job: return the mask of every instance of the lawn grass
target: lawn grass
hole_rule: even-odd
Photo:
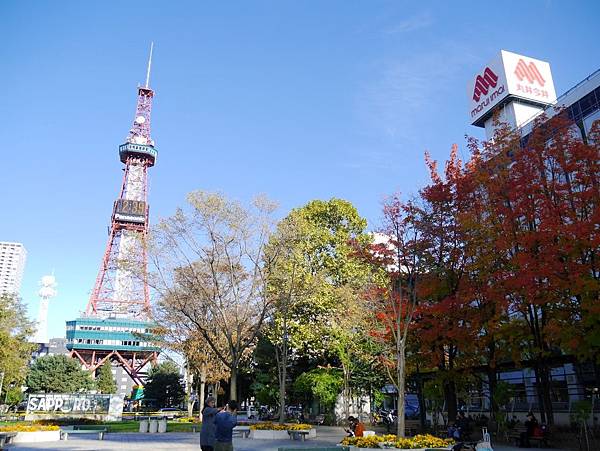
[[[126,421],[107,422],[96,424],[88,424],[79,426],[80,429],[89,429],[106,428],[108,433],[128,433],[139,432],[139,421],[131,420]],[[167,432],[193,432],[194,428],[198,433],[200,429],[200,423],[193,423],[169,421],[167,425]],[[4,426],[30,424],[30,422],[16,421],[0,421],[0,426]]]
[[[78,427],[81,429],[95,429],[99,427],[106,427],[108,433],[128,433],[139,432],[139,421],[131,420],[127,421],[106,422],[96,425],[84,425]],[[200,428],[200,424],[196,423],[190,423],[170,421],[167,424],[167,432],[193,432],[194,428],[199,432]]]

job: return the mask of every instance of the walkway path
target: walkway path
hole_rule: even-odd
[[[105,440],[101,441],[95,439],[92,435],[79,437],[67,441],[10,445],[7,449],[11,451],[57,450],[91,451],[199,451],[199,434],[183,433],[151,434],[127,433],[105,434]],[[335,427],[318,427],[318,439],[303,442],[286,440],[256,440],[240,438],[234,438],[234,445],[235,451],[277,451],[279,447],[285,446],[304,447],[309,448],[319,446],[329,446],[340,442],[344,435],[343,429]],[[494,451],[523,451],[526,449],[500,445],[494,445]],[[550,451],[565,451],[554,448]]]

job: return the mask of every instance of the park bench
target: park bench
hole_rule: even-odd
[[[295,440],[301,439],[301,441],[305,441],[310,432],[309,430],[287,430],[287,432],[290,437],[290,439]]]
[[[414,436],[418,434],[420,430],[420,421],[418,420],[405,420],[405,435],[410,437]]]
[[[98,440],[104,440],[104,435],[108,430],[105,428],[100,428],[80,429],[76,426],[68,426],[60,428],[60,439],[67,441],[69,435],[94,434],[98,434]]]
[[[250,427],[248,426],[242,426],[238,425],[233,428],[232,432],[237,436],[243,436],[244,438],[248,438],[250,434]]]
[[[10,441],[18,434],[15,432],[4,432],[0,433],[0,450],[1,450],[5,449],[3,445],[10,443]]]
[[[313,422],[317,425],[321,425],[323,424],[325,419],[325,415],[319,414],[321,415],[316,415]]]
[[[507,436],[510,442],[515,444],[516,446],[520,445],[521,434],[526,433],[527,430],[524,424],[516,424],[513,428],[509,430]],[[542,445],[547,447],[550,438],[550,434],[546,428],[542,436],[529,436],[529,441],[531,445],[536,444],[539,449]]]
[[[526,432],[526,429],[524,425],[520,424],[516,424],[515,426],[509,429],[506,433],[506,437],[508,441],[512,444],[516,446],[520,446],[520,438],[522,433]]]

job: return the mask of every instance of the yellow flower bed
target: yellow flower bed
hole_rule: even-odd
[[[425,434],[423,435],[417,435],[414,437],[407,439],[401,439],[397,440],[395,444],[397,448],[402,448],[405,446],[397,446],[399,445],[403,445],[406,440],[410,441],[411,447],[405,447],[409,449],[428,448],[445,448],[449,445],[454,445],[454,439],[442,439],[429,434]]]
[[[366,437],[347,437],[342,440],[342,445],[350,445],[355,446],[361,448],[377,448],[379,443],[388,442],[392,442],[396,440],[396,436],[391,434],[380,436],[375,435]]]
[[[282,424],[269,422],[259,423],[251,425],[249,429],[256,430],[309,430],[312,426],[308,424],[290,424],[286,423]]]
[[[386,448],[407,449],[438,448],[446,448],[455,442],[451,439],[442,439],[429,434],[415,436],[411,438],[398,438],[394,435],[373,436],[365,437],[348,437],[342,440],[342,444],[347,446],[350,445],[360,448],[377,448],[381,442]]]
[[[186,423],[193,423],[197,422],[199,423],[200,421],[198,417],[181,417],[176,419],[175,418],[175,422]]]
[[[28,432],[49,431],[55,431],[60,429],[59,426],[53,425],[26,424],[18,425],[12,425],[4,426],[0,427],[0,432]]]
[[[301,424],[286,424],[287,428],[285,429],[290,430],[309,430],[313,427],[311,425],[307,424],[303,424],[299,423]]]

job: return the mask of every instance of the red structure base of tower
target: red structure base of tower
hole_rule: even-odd
[[[155,365],[158,357],[158,352],[154,351],[141,351],[137,352],[118,350],[102,350],[74,349],[69,353],[70,357],[78,359],[85,369],[93,373],[107,361],[116,361],[126,372],[137,385],[143,385],[146,372],[144,369],[148,364]]]

